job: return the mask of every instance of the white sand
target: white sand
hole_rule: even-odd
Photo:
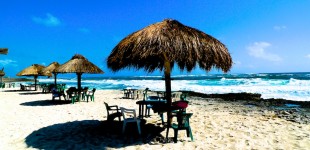
[[[0,150],[41,149],[143,149],[248,149],[310,149],[310,125],[291,122],[276,117],[272,111],[262,110],[256,107],[252,107],[244,106],[238,103],[228,103],[196,99],[196,100],[190,98],[190,104],[186,111],[194,113],[190,121],[194,138],[193,142],[186,136],[185,131],[179,131],[178,143],[164,143],[152,141],[146,144],[141,141],[147,136],[145,136],[141,139],[127,137],[122,140],[119,139],[120,135],[102,133],[101,127],[107,128],[107,126],[101,126],[101,122],[105,122],[107,113],[103,102],[128,108],[135,108],[138,112],[138,105],[136,105],[136,100],[122,99],[122,91],[110,90],[98,90],[95,94],[95,102],[78,102],[75,104],[69,104],[55,105],[51,103],[51,94],[45,94],[30,92],[9,92],[4,90],[14,90],[6,88],[0,90]],[[147,123],[151,123],[160,124],[159,115],[152,113],[152,117],[147,119]],[[169,137],[173,137],[173,131],[171,128]],[[160,133],[165,136],[166,130]]]

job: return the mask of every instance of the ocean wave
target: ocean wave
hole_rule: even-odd
[[[173,91],[184,90],[194,91],[211,94],[212,93],[237,93],[241,92],[260,93],[263,98],[283,98],[293,100],[310,101],[310,73],[278,73],[268,74],[262,73],[264,74],[217,74],[197,75],[175,76],[172,77],[171,86]],[[82,77],[82,86],[87,86],[91,88],[104,89],[121,89],[129,87],[139,89],[144,89],[147,87],[153,90],[165,90],[165,82],[162,76],[138,76],[134,77],[98,77],[94,78],[88,77]],[[58,78],[57,83],[65,83],[68,87],[73,86],[77,86],[77,78]],[[39,78],[40,83],[53,83],[55,79],[51,78]]]

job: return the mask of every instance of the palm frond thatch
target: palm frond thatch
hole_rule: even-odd
[[[31,65],[32,66],[26,68],[18,73],[17,72],[17,76],[52,76],[51,73],[46,73],[46,74],[41,71],[45,68],[45,66],[37,64],[35,64]]]
[[[170,62],[171,69],[176,64],[177,64],[181,71],[186,70],[189,72],[198,64],[201,69],[209,71],[213,68],[217,68],[227,72],[229,71],[232,65],[232,59],[225,45],[211,36],[191,27],[186,26],[175,20],[170,20],[168,19],[161,22],[153,24],[143,29],[133,33],[124,38],[112,51],[107,60],[108,67],[114,71],[117,71],[126,68],[133,67],[139,69],[143,68],[148,72],[152,72],[156,69],[163,70],[165,61]]]
[[[57,68],[56,72],[63,73],[96,73],[94,74],[100,73],[104,73],[101,69],[89,61],[83,56],[78,54],[76,54],[68,61],[62,65]]]
[[[8,48],[0,48],[0,54],[7,54],[8,52]]]
[[[48,74],[49,73],[55,73],[57,68],[61,65],[57,62],[53,62],[48,66],[46,67],[41,71]]]
[[[41,71],[46,74],[51,74],[51,72],[54,76],[54,84],[57,85],[57,74],[59,73],[56,72],[57,68],[61,65],[57,62],[52,62],[52,63]]]

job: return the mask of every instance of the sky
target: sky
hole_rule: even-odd
[[[100,76],[149,75],[163,75],[163,72],[147,73],[143,70],[127,69],[114,73],[107,68],[106,60],[114,47],[126,36],[145,27],[168,18],[177,20],[183,24],[197,29],[206,33],[221,41],[228,49],[234,62],[229,74],[245,73],[266,73],[289,72],[310,72],[310,19],[309,15],[310,1],[306,0],[182,0],[155,0],[151,1],[133,0],[116,0],[112,1],[98,0],[83,1],[79,0],[30,0],[24,1],[12,0],[8,1],[2,0],[0,4],[1,8],[0,19],[0,47],[9,49],[8,55],[0,55],[0,68],[4,67],[5,75],[13,78],[21,70],[33,64],[39,64],[47,66],[57,60],[61,65],[71,59],[73,55],[80,54],[99,67],[106,73]],[[223,73],[215,69],[210,72],[203,71],[197,68],[191,72],[181,72],[175,67],[171,75],[202,75],[210,73]]]

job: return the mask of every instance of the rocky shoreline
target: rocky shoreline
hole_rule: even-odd
[[[240,103],[243,105],[246,105],[250,107],[254,106],[260,108],[260,111],[262,115],[266,115],[266,112],[274,114],[273,115],[273,117],[277,117],[285,120],[302,124],[310,124],[310,102],[308,101],[297,101],[282,99],[265,99],[261,98],[261,94],[253,93],[238,93],[216,94],[207,94],[195,92],[190,91],[192,92],[187,91],[189,96],[199,97],[204,98],[214,98],[218,101],[222,101],[224,102],[226,101]],[[243,112],[246,113],[248,112]]]

